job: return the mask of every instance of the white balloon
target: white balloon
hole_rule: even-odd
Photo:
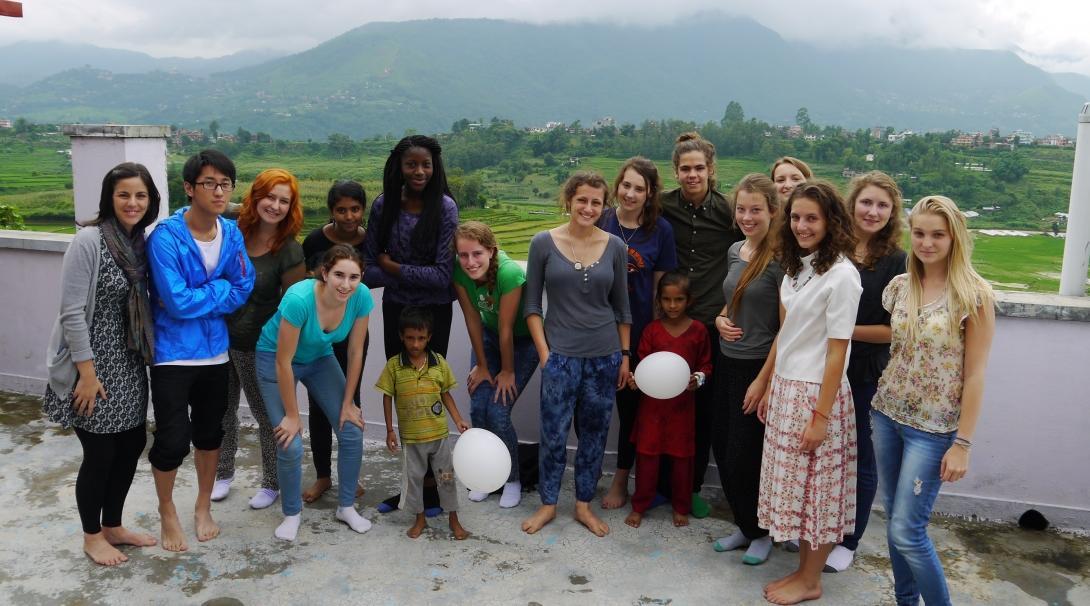
[[[648,396],[659,399],[669,399],[677,396],[684,392],[689,383],[691,374],[688,363],[678,354],[666,351],[659,351],[651,354],[641,360],[637,366],[634,374],[634,378],[640,390]]]
[[[501,439],[490,431],[479,428],[471,428],[460,435],[456,442],[453,452],[453,464],[456,475],[470,490],[491,493],[504,485],[509,477],[512,463],[509,451]]]

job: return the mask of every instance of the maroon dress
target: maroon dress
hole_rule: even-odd
[[[695,393],[687,390],[675,397],[664,401],[642,394],[631,438],[636,445],[637,453],[644,455],[665,455],[681,458],[695,456]],[[691,372],[702,372],[711,380],[711,352],[706,329],[702,322],[695,321],[678,337],[672,336],[659,320],[654,320],[644,330],[638,349],[638,356],[641,360],[652,353],[663,351],[675,352],[688,362]]]

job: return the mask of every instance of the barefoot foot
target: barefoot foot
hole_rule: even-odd
[[[638,528],[641,526],[643,514],[639,512],[633,511],[625,518],[625,524],[629,526],[634,528]]]
[[[106,566],[114,566],[122,563],[128,561],[128,558],[115,547],[107,541],[102,532],[92,534],[84,533],[84,551],[95,563]]]
[[[793,581],[801,573],[797,570],[790,574],[774,581],[765,586],[763,592],[766,597],[771,592],[788,583]]]
[[[172,503],[160,504],[159,509],[161,521],[161,544],[165,550],[177,552],[186,551],[188,548],[184,532],[181,526],[174,504]]]
[[[689,518],[687,514],[681,513],[675,511],[673,514],[673,523],[675,527],[685,527],[689,525]]]
[[[363,497],[365,493],[365,490],[361,483],[357,483],[356,492],[355,496],[357,499]]]
[[[583,502],[577,501],[574,514],[574,518],[594,534],[599,537],[603,537],[608,534],[610,530],[607,524],[602,520],[596,516],[591,507],[589,502]]]
[[[627,503],[628,493],[627,489],[629,474],[628,470],[619,470],[615,474],[611,485],[607,493],[603,498],[601,503],[602,509],[615,509],[623,507]]]
[[[521,526],[522,530],[528,534],[533,534],[539,531],[556,517],[556,505],[546,505],[542,504],[539,508],[533,515],[523,521]]]
[[[198,540],[202,542],[208,541],[217,537],[220,532],[220,528],[212,517],[210,509],[198,508],[194,512],[194,523]]]
[[[318,478],[313,484],[302,493],[302,498],[304,502],[311,503],[320,498],[324,493],[332,487],[331,478]]]
[[[820,598],[822,594],[820,579],[813,583],[807,583],[800,574],[790,581],[768,592],[765,596],[768,601],[774,604],[787,605],[791,605],[810,600],[814,600]]]
[[[469,537],[471,534],[462,527],[456,512],[449,512],[449,526],[453,536],[457,540],[463,540]]]
[[[427,527],[426,517],[423,513],[417,514],[417,515],[413,525],[406,531],[407,536],[414,539],[419,537],[422,533],[423,529]]]
[[[112,545],[129,545],[141,547],[153,546],[157,543],[157,539],[151,534],[134,532],[122,526],[116,527],[102,527],[102,534],[108,543]]]

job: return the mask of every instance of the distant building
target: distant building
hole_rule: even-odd
[[[1013,137],[1017,137],[1020,144],[1024,145],[1028,145],[1032,143],[1035,139],[1035,138],[1032,132],[1027,131],[1019,129],[1012,132],[1010,136]]]
[[[792,125],[786,129],[786,136],[789,138],[798,138],[803,134],[803,130],[801,126],[797,125]]]
[[[905,130],[898,133],[892,133],[887,136],[887,141],[891,143],[897,143],[902,141],[908,137],[915,136],[914,132],[910,130]]]
[[[8,129],[13,128],[13,122],[9,119],[0,119],[0,128],[3,128]]]
[[[871,128],[869,134],[870,138],[874,139],[878,139],[882,138],[885,131],[884,127],[875,126]]]
[[[1057,147],[1067,147],[1071,145],[1071,141],[1065,136],[1058,134],[1053,134],[1036,141],[1037,145]]]
[[[595,129],[602,128],[611,127],[615,126],[615,122],[614,118],[610,116],[606,116],[597,120],[592,124]]]

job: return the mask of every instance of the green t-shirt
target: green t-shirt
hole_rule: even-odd
[[[306,364],[327,355],[333,355],[332,344],[346,339],[357,319],[369,315],[374,305],[372,295],[367,287],[361,282],[347,302],[343,318],[334,330],[327,332],[322,330],[318,316],[316,304],[316,289],[317,279],[304,279],[290,287],[285,293],[276,312],[264,325],[256,349],[262,352],[276,352],[280,322],[282,318],[301,331],[293,363]]]
[[[455,283],[465,289],[471,301],[479,312],[484,325],[498,334],[500,297],[514,289],[523,286],[526,282],[525,271],[517,262],[509,258],[502,249],[497,255],[496,261],[498,265],[495,289],[498,293],[489,290],[483,285],[477,285],[464,271],[459,263],[455,263],[453,278]],[[530,335],[523,313],[525,292],[523,292],[516,315],[514,334],[517,337]]]
[[[429,351],[427,364],[419,370],[413,366],[405,352],[389,359],[375,386],[381,392],[394,398],[399,433],[402,442],[407,444],[428,442],[441,439],[448,435],[447,415],[440,396],[456,386],[456,381],[445,359],[439,354]]]
[[[253,351],[266,321],[276,312],[281,296],[282,276],[291,269],[302,264],[304,260],[303,250],[299,243],[293,239],[288,239],[276,253],[269,253],[256,257],[249,257],[255,269],[255,279],[253,291],[245,304],[228,317],[230,348],[242,351]]]

